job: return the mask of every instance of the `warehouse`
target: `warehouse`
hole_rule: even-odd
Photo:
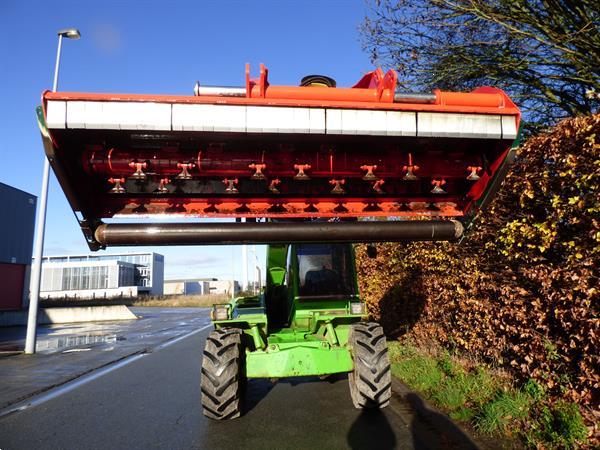
[[[135,296],[139,294],[159,296],[163,294],[164,280],[164,256],[153,252],[137,252],[137,253],[45,256],[42,260],[41,298],[86,298]]]
[[[4,217],[0,224],[0,284],[2,288],[0,295],[0,309],[21,309],[27,302],[30,271],[35,219],[35,212],[37,200],[36,196],[7,185],[0,182],[0,202],[5,212]]]

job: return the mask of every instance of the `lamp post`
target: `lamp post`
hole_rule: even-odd
[[[44,157],[44,166],[41,193],[38,205],[38,210],[36,228],[36,237],[34,245],[34,259],[32,265],[30,283],[29,307],[25,350],[25,354],[34,354],[36,345],[36,331],[41,275],[42,258],[44,239],[47,201],[49,182],[50,168],[48,159]],[[70,39],[79,39],[81,36],[79,31],[73,28],[58,30],[58,44],[53,83],[53,93],[57,90],[62,41],[63,37]]]

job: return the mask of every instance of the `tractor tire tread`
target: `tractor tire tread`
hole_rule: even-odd
[[[239,417],[241,413],[241,407],[240,396],[242,380],[242,360],[241,331],[237,329],[221,329],[212,331],[207,338],[203,355],[201,374],[201,387],[203,414],[213,420],[225,420]]]
[[[350,373],[349,380],[351,395],[355,408],[364,409],[382,408],[388,405],[391,397],[391,371],[385,335],[380,325],[372,322],[360,322],[352,325],[349,338],[355,366],[354,371]]]

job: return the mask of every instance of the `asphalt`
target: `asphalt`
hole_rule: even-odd
[[[204,308],[131,308],[140,319],[130,321],[66,324],[38,327],[37,352],[34,356],[19,354],[24,347],[25,327],[0,328],[0,412],[12,405],[101,368],[134,355],[147,353],[157,346],[209,324],[208,309]]]
[[[348,391],[347,377],[339,376],[324,380],[318,378],[281,380],[274,384],[267,380],[249,380],[245,411],[241,418],[225,422],[214,422],[205,418],[201,413],[199,381],[202,348],[209,329],[198,323],[194,334],[168,340],[145,352],[124,358],[119,366],[108,366],[97,376],[92,372],[72,383],[71,389],[57,388],[37,396],[20,410],[0,417],[0,449],[142,449],[155,448],[178,449],[314,449],[376,449],[475,448],[468,438],[444,416],[434,412],[429,418],[418,411],[419,398],[410,400],[411,392],[395,393],[391,406],[381,411],[361,412],[353,408]],[[441,417],[443,424],[436,423]]]

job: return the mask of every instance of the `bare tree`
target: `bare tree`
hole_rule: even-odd
[[[480,85],[492,85],[506,90],[521,106],[531,127],[550,124],[561,118],[592,113],[598,108],[600,91],[600,0],[370,0],[369,12],[361,28],[364,48],[371,53],[373,62],[398,68],[401,84],[408,89],[430,89],[434,88],[466,90]]]

